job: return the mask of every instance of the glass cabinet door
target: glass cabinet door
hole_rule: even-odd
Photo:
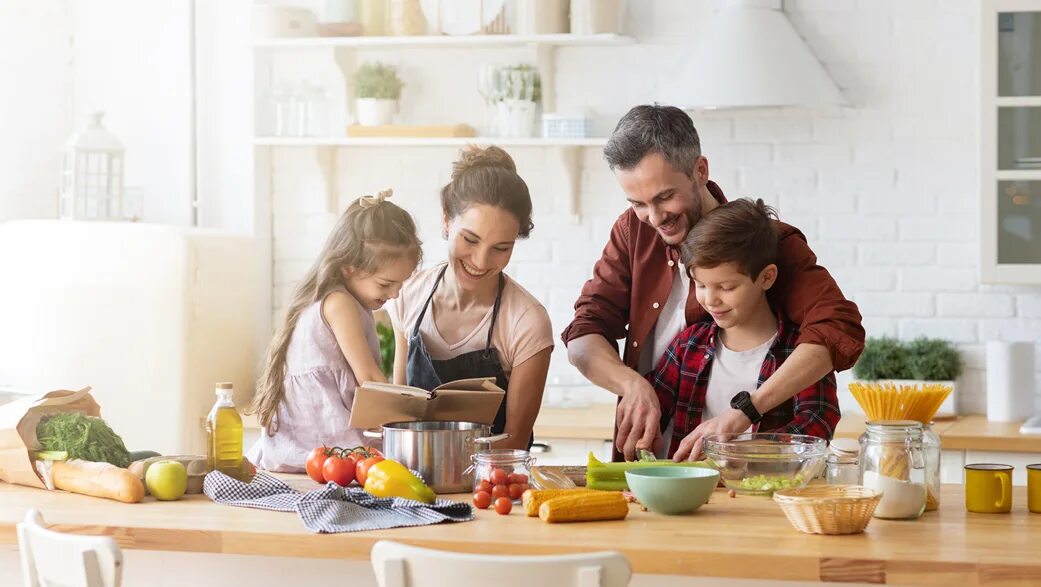
[[[1041,283],[1041,0],[992,0],[983,2],[981,85],[982,92],[981,135],[981,272],[983,281],[993,283]]]

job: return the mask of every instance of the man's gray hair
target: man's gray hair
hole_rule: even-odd
[[[635,106],[621,118],[604,148],[604,155],[611,169],[629,170],[635,168],[644,157],[651,153],[660,153],[675,169],[692,177],[696,160],[701,154],[700,140],[691,118],[687,113],[677,107],[654,104]]]

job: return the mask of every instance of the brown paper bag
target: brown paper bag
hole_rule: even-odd
[[[35,470],[32,453],[39,449],[36,433],[37,424],[43,417],[62,412],[79,412],[89,416],[100,416],[100,408],[90,393],[90,387],[86,387],[78,391],[57,390],[17,400],[0,406],[0,481],[45,489],[45,484]]]

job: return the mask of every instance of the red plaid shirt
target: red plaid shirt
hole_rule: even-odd
[[[719,328],[712,320],[694,323],[679,334],[670,344],[655,370],[645,375],[655,389],[662,408],[662,431],[675,414],[674,429],[668,454],[670,458],[677,450],[681,441],[701,423]],[[774,432],[810,435],[830,440],[841,416],[837,396],[835,375],[833,371],[817,382],[763,415],[761,422],[753,427],[754,432]],[[757,388],[771,376],[795,349],[799,336],[799,328],[783,319],[778,319],[778,336],[767,353],[760,369]]]

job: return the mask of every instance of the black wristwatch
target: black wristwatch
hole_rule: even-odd
[[[748,417],[753,425],[759,423],[763,417],[756,408],[752,402],[750,393],[746,391],[741,391],[731,399],[730,404],[732,408],[740,410]]]

